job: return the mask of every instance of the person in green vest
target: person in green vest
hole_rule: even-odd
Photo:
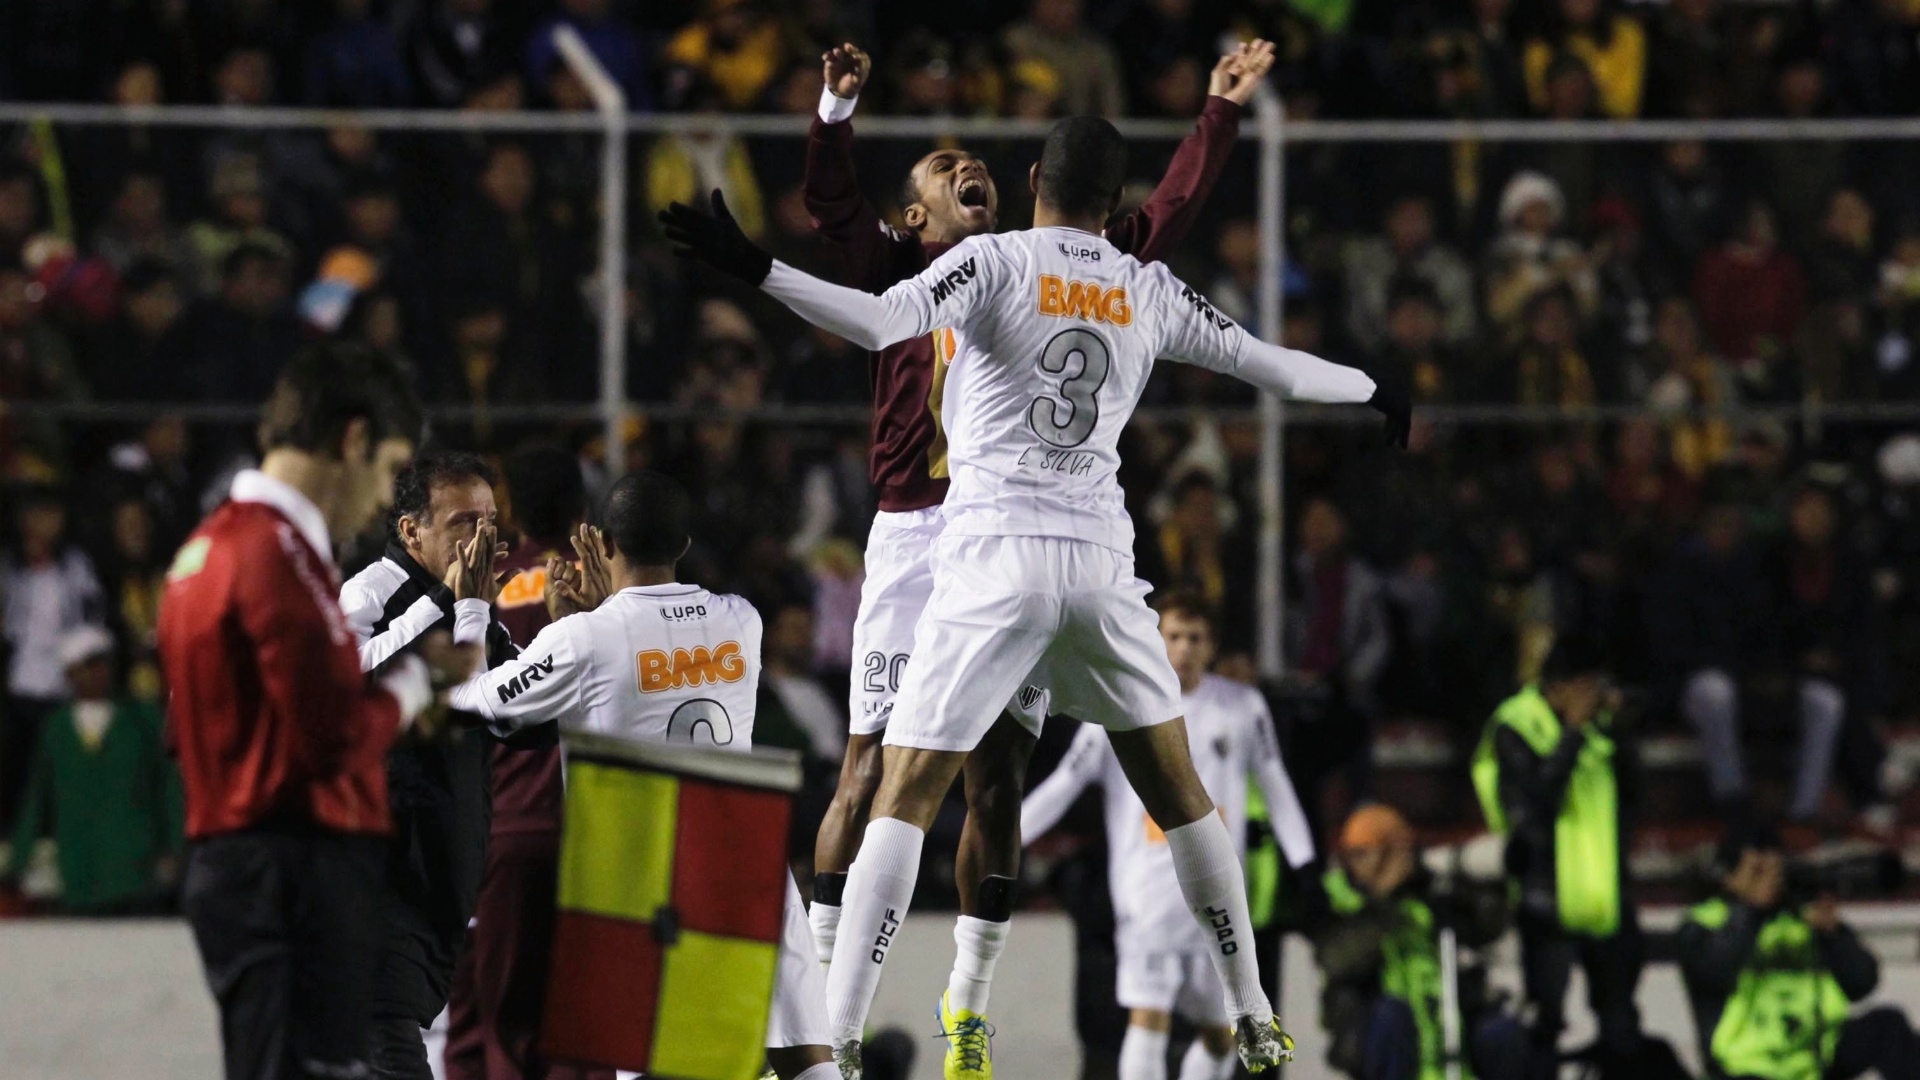
[[[50,822],[62,884],[61,909],[73,914],[112,915],[162,911],[170,906],[184,851],[182,794],[177,770],[163,748],[161,717],[151,705],[114,697],[114,641],[109,633],[93,625],[69,632],[60,643],[60,658],[74,693],[73,700],[50,716],[31,765],[26,793],[13,835],[8,876],[24,874],[35,843]]]
[[[1633,906],[1626,900],[1617,752],[1611,720],[1617,694],[1609,685],[1600,643],[1584,636],[1562,635],[1543,662],[1540,679],[1498,705],[1474,756],[1471,776],[1490,829],[1506,836],[1505,867],[1517,898],[1524,988],[1535,1017],[1530,1029],[1531,1077],[1557,1076],[1565,997],[1574,963],[1583,967],[1600,1034],[1595,1054],[1605,1073],[1624,1073],[1641,1052],[1642,1035],[1634,996],[1644,956]]]
[[[1872,1069],[1884,1080],[1920,1079],[1920,1043],[1907,1017],[1897,1007],[1883,1006],[1852,1015],[1852,1006],[1873,992],[1879,980],[1878,961],[1842,921],[1831,895],[1799,903],[1787,884],[1786,861],[1777,836],[1763,827],[1728,832],[1715,861],[1722,875],[1719,895],[1691,909],[1676,936],[1676,948],[1705,1059],[1719,1080],[1850,1080]]]
[[[1379,803],[1357,809],[1342,828],[1336,859],[1323,878],[1326,907],[1309,932],[1325,980],[1321,1017],[1331,1037],[1328,1064],[1360,1080],[1444,1080],[1448,1076],[1440,936],[1442,928],[1453,928],[1459,945],[1478,949],[1504,934],[1509,917],[1503,892],[1463,882],[1446,887],[1422,866],[1411,827],[1397,811]],[[1521,1080],[1528,1054],[1524,1029],[1486,1000],[1484,972],[1463,969],[1456,978],[1459,1027],[1465,1054],[1459,1065],[1462,1080]]]

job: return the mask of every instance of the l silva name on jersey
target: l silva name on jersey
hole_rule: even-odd
[[[1039,458],[1032,458],[1032,452],[1036,447],[1027,447],[1016,462],[1018,466],[1035,468],[1045,471],[1052,471],[1075,477],[1091,474],[1096,458],[1092,452],[1052,449],[1043,451]]]

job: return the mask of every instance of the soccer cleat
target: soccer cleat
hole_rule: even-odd
[[[859,1039],[850,1039],[835,1043],[833,1050],[834,1063],[838,1068],[843,1080],[862,1080],[863,1074],[862,1045]]]
[[[1280,1028],[1277,1018],[1272,1019],[1264,1026],[1250,1024],[1245,1017],[1234,1029],[1236,1048],[1240,1059],[1249,1072],[1258,1073],[1293,1059],[1294,1040]]]
[[[949,1008],[948,995],[943,993],[937,1011],[941,1036],[947,1043],[944,1065],[944,1080],[991,1080],[993,1073],[991,1057],[991,1040],[994,1030],[983,1015]]]

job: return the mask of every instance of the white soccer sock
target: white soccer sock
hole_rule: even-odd
[[[1209,954],[1225,991],[1227,1010],[1236,1023],[1247,1017],[1260,1026],[1271,1022],[1271,1006],[1261,986],[1243,875],[1229,831],[1218,815],[1210,812],[1192,823],[1165,831],[1179,886],[1189,908],[1210,944]]]
[[[812,1066],[801,1073],[793,1080],[841,1080],[842,1075],[837,1065],[832,1062],[825,1062]]]
[[[808,916],[816,946],[817,957],[823,968],[828,966],[831,962],[842,911],[841,906],[827,904],[816,900],[808,910]]]
[[[1119,1080],[1166,1080],[1166,1057],[1170,1037],[1168,1032],[1158,1032],[1131,1024],[1126,1028],[1119,1054],[1117,1075]]]
[[[875,818],[867,825],[860,851],[850,869],[842,901],[842,923],[850,932],[837,937],[826,983],[829,1024],[836,1042],[859,1038],[878,986],[886,955],[905,918],[913,895],[925,833],[907,822],[891,818]]]
[[[1191,1043],[1183,1058],[1178,1080],[1231,1080],[1238,1062],[1235,1054],[1230,1050],[1224,1056],[1216,1057],[1208,1050],[1203,1040],[1197,1037]]]
[[[1006,943],[1011,922],[995,922],[962,915],[958,918],[954,932],[956,954],[948,989],[949,1007],[982,1015],[986,1012],[995,964]]]

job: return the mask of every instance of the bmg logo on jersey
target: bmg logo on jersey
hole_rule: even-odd
[[[745,677],[747,665],[739,644],[734,641],[727,641],[710,650],[705,646],[697,646],[691,649],[645,650],[636,654],[640,693],[647,694],[703,685],[738,682]]]
[[[1042,274],[1038,278],[1037,311],[1044,316],[1072,318],[1124,327],[1132,323],[1135,316],[1124,287],[1107,288],[1097,283],[1063,279],[1057,276]]]

